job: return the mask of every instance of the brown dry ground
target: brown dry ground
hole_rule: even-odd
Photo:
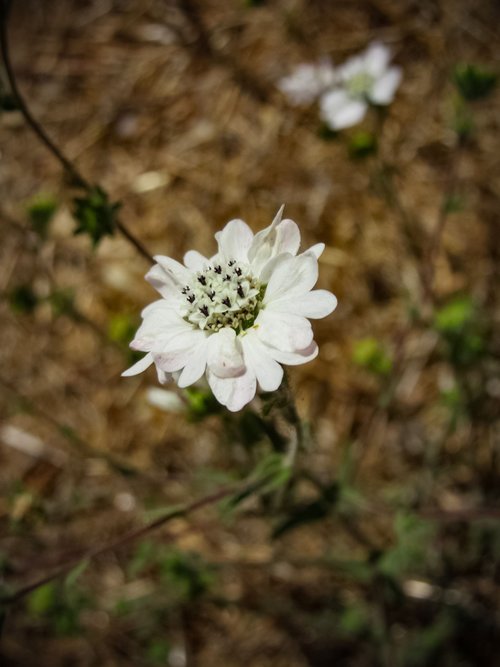
[[[497,430],[493,419],[469,421],[445,438],[447,414],[438,397],[453,377],[432,328],[409,324],[409,307],[428,308],[421,280],[450,172],[456,164],[465,206],[448,218],[436,260],[435,295],[437,304],[459,291],[470,293],[498,326],[498,197],[500,193],[499,93],[474,106],[475,138],[457,155],[450,125],[455,94],[449,73],[458,61],[498,65],[498,7],[495,2],[370,0],[347,2],[282,0],[247,9],[240,1],[197,1],[212,48],[205,48],[195,25],[172,0],[26,1],[14,4],[11,29],[12,55],[20,86],[38,119],[84,174],[123,201],[122,219],[152,252],[179,258],[191,247],[211,253],[214,232],[234,216],[245,219],[255,231],[268,225],[280,203],[300,226],[305,247],[322,240],[328,245],[320,264],[320,286],[336,292],[340,305],[334,315],[314,325],[321,351],[316,362],[291,371],[301,415],[312,423],[318,441],[298,462],[324,481],[334,478],[349,442],[358,467],[356,482],[370,503],[421,498],[426,506],[460,510],[495,501]],[[190,500],[215,486],[215,475],[243,469],[249,463],[244,448],[226,437],[216,416],[196,425],[148,405],[144,391],[157,383],[153,370],[137,378],[121,379],[127,356],[106,337],[110,321],[120,313],[134,317],[155,296],[143,279],[148,264],[120,237],[105,240],[94,253],[86,238],[72,236],[70,193],[57,162],[34,137],[17,112],[0,116],[0,291],[4,296],[20,284],[30,284],[42,302],[32,314],[17,314],[2,299],[1,376],[0,520],[10,582],[21,584],[67,558],[140,522],[144,509]],[[323,522],[270,543],[269,524],[250,513],[224,524],[213,509],[175,524],[178,546],[224,564],[217,591],[235,603],[224,610],[208,602],[164,622],[165,636],[176,645],[190,645],[192,664],[231,667],[326,665],[306,647],[314,644],[300,618],[326,592],[354,597],[360,592],[334,571],[299,567],[288,560],[319,557],[327,551],[354,558],[361,548],[338,521]],[[351,160],[343,141],[326,141],[319,136],[316,112],[292,110],[273,86],[294,64],[330,54],[337,63],[377,38],[391,45],[405,78],[379,136],[380,160],[394,166],[398,200],[410,219],[387,203],[376,184],[377,159]],[[147,665],[141,638],[111,612],[115,600],[136,595],[125,573],[129,550],[100,558],[83,576],[100,609],[87,612],[80,636],[62,638],[36,625],[20,603],[9,614],[4,632],[4,660],[10,665],[58,667],[64,665]],[[381,340],[397,360],[391,407],[379,407],[380,381],[351,363],[353,342],[368,335]],[[48,238],[42,242],[28,228],[25,203],[39,192],[53,193],[61,203]],[[55,289],[72,289],[82,321],[55,314],[44,298]],[[21,452],[4,433],[9,425],[40,439],[45,445],[39,454]],[[378,515],[364,526],[375,542],[385,545],[393,540],[390,519]],[[493,579],[462,582],[468,595],[479,587],[493,610],[499,591]],[[111,454],[145,472],[125,479],[106,463],[100,454]],[[484,412],[494,414],[499,392],[494,358]],[[363,654],[346,663],[338,646],[329,655],[340,664],[378,665]],[[438,466],[429,474],[427,447],[438,440],[442,445]],[[94,452],[72,444],[57,425],[69,425]],[[23,396],[37,407],[27,410]]]

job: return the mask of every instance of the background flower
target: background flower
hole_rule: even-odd
[[[329,59],[323,59],[317,64],[302,64],[298,65],[292,74],[280,80],[277,87],[285,94],[292,105],[299,105],[311,103],[324,92],[334,85],[336,78],[336,73],[334,68]]]
[[[147,352],[146,356],[122,374],[127,376],[138,374],[154,363],[161,383],[166,382],[171,373],[178,372],[177,382],[180,387],[186,387],[198,381],[204,374],[217,400],[231,411],[237,411],[252,400],[258,387],[264,391],[274,391],[280,386],[283,376],[281,364],[296,365],[312,360],[318,352],[309,318],[323,318],[336,308],[336,298],[327,290],[312,290],[318,279],[318,259],[325,246],[319,243],[298,256],[300,233],[296,223],[289,219],[282,220],[282,207],[269,227],[255,235],[243,220],[231,220],[216,236],[218,251],[210,260],[194,250],[186,253],[183,265],[165,256],[155,256],[157,262],[145,277],[159,291],[163,298],[149,305],[142,313],[143,322],[131,344],[134,349]]]
[[[391,103],[401,80],[402,73],[400,68],[396,66],[389,67],[389,62],[391,53],[388,47],[375,41],[361,54],[348,59],[345,64],[337,68],[337,87],[325,93],[320,99],[320,113],[322,118],[331,129],[338,130],[352,126],[361,121],[367,111],[369,104],[382,105],[387,105]]]

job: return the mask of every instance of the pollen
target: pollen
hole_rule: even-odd
[[[265,291],[265,285],[261,284],[249,271],[249,267],[234,260],[230,260],[226,262],[219,262],[194,275],[192,283],[184,287],[181,291],[184,298],[184,309],[183,316],[186,321],[201,329],[215,332],[224,327],[230,327],[240,332],[252,326],[258,313]]]

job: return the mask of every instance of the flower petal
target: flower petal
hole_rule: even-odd
[[[241,339],[246,366],[251,368],[255,374],[260,387],[264,391],[275,391],[281,384],[283,377],[283,369],[271,356],[263,343],[261,343],[254,329],[250,329]]]
[[[181,287],[185,286],[191,280],[192,276],[191,272],[184,266],[175,260],[169,257],[160,255],[153,256],[157,263],[168,275],[172,279],[173,283]]]
[[[402,70],[398,67],[391,67],[388,71],[383,74],[374,84],[370,93],[370,100],[376,104],[386,105],[391,103],[402,78]]]
[[[208,337],[207,358],[207,364],[211,372],[215,375],[221,378],[227,378],[241,376],[245,371],[245,365],[241,349],[241,344],[232,328],[226,327]]]
[[[318,275],[318,265],[316,257],[311,252],[307,252],[297,257],[291,257],[284,255],[282,260],[278,262],[269,280],[264,298],[264,304],[269,304],[272,300],[287,296],[292,296],[295,294],[302,294],[310,290],[314,286],[317,281]]]
[[[199,380],[205,372],[207,360],[207,349],[208,339],[203,339],[193,351],[189,359],[181,373],[178,380],[178,386],[184,388],[193,384]]]
[[[232,259],[248,263],[248,251],[252,243],[253,237],[253,233],[246,223],[238,218],[227,223],[223,230],[214,235],[218,243],[220,256],[227,260]]]
[[[133,376],[139,374],[145,370],[153,363],[153,359],[152,354],[148,353],[141,359],[132,366],[126,370],[121,373],[122,377],[128,377]]]
[[[310,322],[305,318],[295,314],[289,310],[288,312],[275,312],[270,308],[261,311],[256,321],[258,338],[267,344],[284,351],[294,351],[306,348],[313,341],[313,332]]]
[[[232,377],[222,378],[207,370],[207,379],[210,387],[216,398],[221,404],[226,406],[229,410],[234,412],[240,410],[254,398],[256,391],[256,376],[252,369],[247,368],[243,374],[237,377]]]
[[[196,250],[189,250],[184,256],[183,261],[185,266],[190,270],[195,272],[202,271],[207,267],[210,263],[209,259],[204,256]]]
[[[373,42],[367,49],[363,57],[364,59],[364,63],[365,71],[372,76],[378,78],[386,71],[391,55],[391,49],[382,43],[380,42]]]
[[[274,301],[269,304],[265,312],[270,313],[288,313],[292,312],[296,315],[299,315],[306,318],[319,319],[327,316],[333,312],[337,305],[337,298],[330,292],[326,290],[315,290],[306,293],[300,297],[298,296],[293,299],[285,298],[279,299]]]
[[[163,268],[156,263],[146,274],[145,278],[161,295],[163,297],[167,299],[176,298],[179,296],[179,286],[177,281],[173,280],[171,276],[167,274]]]
[[[318,260],[320,256],[321,256],[325,249],[325,244],[323,243],[317,243],[309,248],[306,252],[312,253]]]
[[[194,350],[205,335],[201,330],[191,330],[183,332],[170,339],[162,346],[155,346],[153,353],[155,364],[162,370],[169,373],[181,370],[189,361],[192,356]]]
[[[322,118],[329,127],[334,130],[340,130],[354,125],[361,121],[367,110],[367,105],[365,101],[353,98],[345,90],[335,90],[326,94],[321,98],[320,113]]]
[[[307,348],[293,352],[284,351],[269,347],[268,351],[271,357],[280,363],[288,365],[299,365],[313,360],[318,354],[318,345],[313,341]]]
[[[294,256],[297,254],[300,244],[300,232],[298,227],[294,221],[290,219],[281,220],[282,213],[284,209],[284,204],[279,210],[270,226],[255,235],[252,245],[248,253],[248,257],[251,263],[253,271],[258,275],[268,260],[282,253],[289,253]]]

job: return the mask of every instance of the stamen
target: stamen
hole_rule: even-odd
[[[244,265],[240,265],[236,260],[230,260],[216,265],[207,267],[193,277],[193,283],[184,287],[180,290],[186,299],[183,315],[185,320],[195,326],[207,331],[215,332],[225,327],[230,327],[239,332],[251,326],[256,317],[265,292],[265,286],[260,283],[249,272],[249,268]]]

